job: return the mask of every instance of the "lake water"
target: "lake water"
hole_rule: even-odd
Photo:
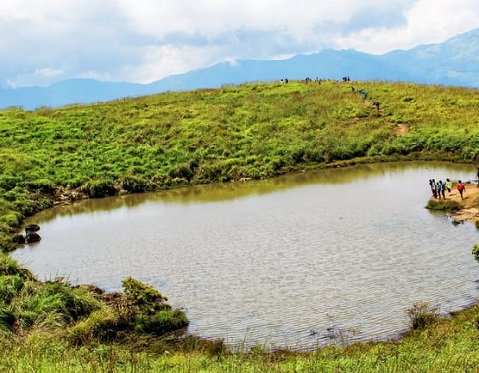
[[[475,302],[478,296],[479,266],[471,254],[472,247],[479,242],[478,230],[470,223],[455,225],[446,215],[425,209],[430,193],[428,182],[430,178],[473,179],[475,167],[441,163],[415,163],[411,164],[377,164],[302,173],[269,180],[185,188],[166,192],[90,200],[42,212],[25,222],[40,224],[42,241],[16,250],[11,255],[45,281],[62,275],[71,282],[95,284],[109,291],[121,290],[121,279],[132,276],[155,287],[168,297],[171,306],[184,308],[191,322],[189,332],[203,337],[222,338],[232,346],[260,345],[305,349],[340,340],[373,340],[395,337],[408,326],[406,311],[416,302],[422,301],[438,307],[441,312],[455,311]]]

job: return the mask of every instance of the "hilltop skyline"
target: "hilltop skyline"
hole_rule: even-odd
[[[243,60],[266,60],[283,59],[299,54],[315,53],[325,49],[350,49],[373,54],[380,54],[399,49],[409,49],[421,44],[440,43],[456,35],[479,27],[479,3],[469,0],[394,0],[386,2],[377,0],[321,2],[310,0],[257,0],[231,1],[205,0],[197,1],[179,0],[175,2],[148,0],[80,0],[54,1],[8,0],[0,3],[0,87],[46,86],[68,79],[93,79],[106,82],[150,83],[169,76],[211,66],[219,62]]]

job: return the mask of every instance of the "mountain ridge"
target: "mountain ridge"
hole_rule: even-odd
[[[311,54],[298,54],[283,60],[239,60],[232,62],[220,62],[212,66],[170,76],[148,84],[121,82],[103,82],[91,79],[69,79],[44,87],[0,88],[0,110],[13,106],[31,110],[41,107],[57,107],[74,104],[83,104],[107,101],[171,91],[181,91],[205,88],[215,88],[225,85],[235,85],[255,81],[271,81],[285,79],[295,80],[308,78],[331,79],[340,79],[345,75],[357,80],[407,81],[422,84],[454,85],[479,89],[479,29],[474,29],[455,36],[442,43],[420,45],[408,50],[396,50],[380,55],[369,54],[351,49],[334,50],[327,49]]]

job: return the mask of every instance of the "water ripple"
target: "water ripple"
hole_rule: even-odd
[[[470,224],[455,226],[444,216],[432,214],[423,208],[429,196],[427,181],[433,171],[434,175],[450,175],[457,171],[448,166],[432,170],[428,168],[407,168],[358,177],[347,183],[335,182],[330,172],[326,181],[319,176],[318,181],[275,190],[260,195],[252,194],[220,201],[185,202],[180,199],[164,201],[157,193],[146,203],[104,211],[93,211],[43,222],[35,217],[42,227],[42,242],[37,246],[18,250],[11,254],[39,275],[47,278],[53,274],[66,274],[73,281],[93,283],[110,290],[118,290],[122,279],[131,275],[160,289],[175,307],[184,307],[191,321],[190,332],[210,338],[222,338],[233,345],[264,344],[274,346],[311,348],[323,343],[335,343],[339,341],[376,339],[395,335],[407,326],[406,310],[418,301],[430,302],[444,312],[456,310],[475,301],[478,295],[479,267],[470,253],[478,238],[477,230]],[[208,189],[214,195],[216,189]]]

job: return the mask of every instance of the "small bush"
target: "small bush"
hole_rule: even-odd
[[[472,254],[477,262],[479,262],[479,244],[477,244],[473,247],[472,252]]]
[[[180,310],[172,310],[170,305],[164,302],[168,299],[162,295],[158,290],[131,277],[127,277],[122,283],[130,311],[130,322],[132,327],[141,332],[152,334],[159,336],[168,333],[182,329],[187,326],[189,322],[184,312]]]
[[[143,180],[133,176],[125,176],[120,182],[121,188],[126,191],[130,193],[140,193],[144,192],[148,190],[148,183]]]
[[[127,302],[133,307],[137,308],[138,313],[153,315],[157,311],[167,308],[172,308],[164,302],[168,300],[157,290],[151,286],[143,283],[138,280],[131,277],[128,277],[121,282],[124,289],[124,292],[127,298]]]
[[[191,165],[187,163],[183,163],[178,165],[170,170],[170,177],[173,178],[178,178],[185,179],[189,181],[193,178],[195,172],[191,169]]]
[[[112,180],[96,180],[88,183],[81,188],[81,192],[85,193],[88,197],[93,198],[100,198],[117,195],[117,190],[113,184]]]
[[[407,316],[409,320],[410,329],[415,330],[422,329],[430,325],[437,320],[439,316],[437,312],[437,308],[431,306],[427,303],[423,302],[419,302],[414,304],[411,308],[407,310]]]
[[[171,310],[163,310],[158,312],[151,317],[142,319],[140,323],[142,331],[148,333],[154,334],[160,336],[172,332],[177,331],[188,326],[189,322],[184,312],[180,310]]]
[[[115,339],[119,330],[123,329],[123,325],[118,316],[110,307],[104,307],[91,313],[88,318],[76,324],[69,332],[69,342],[75,345],[83,345],[89,343],[94,340],[104,342],[116,340]]]

